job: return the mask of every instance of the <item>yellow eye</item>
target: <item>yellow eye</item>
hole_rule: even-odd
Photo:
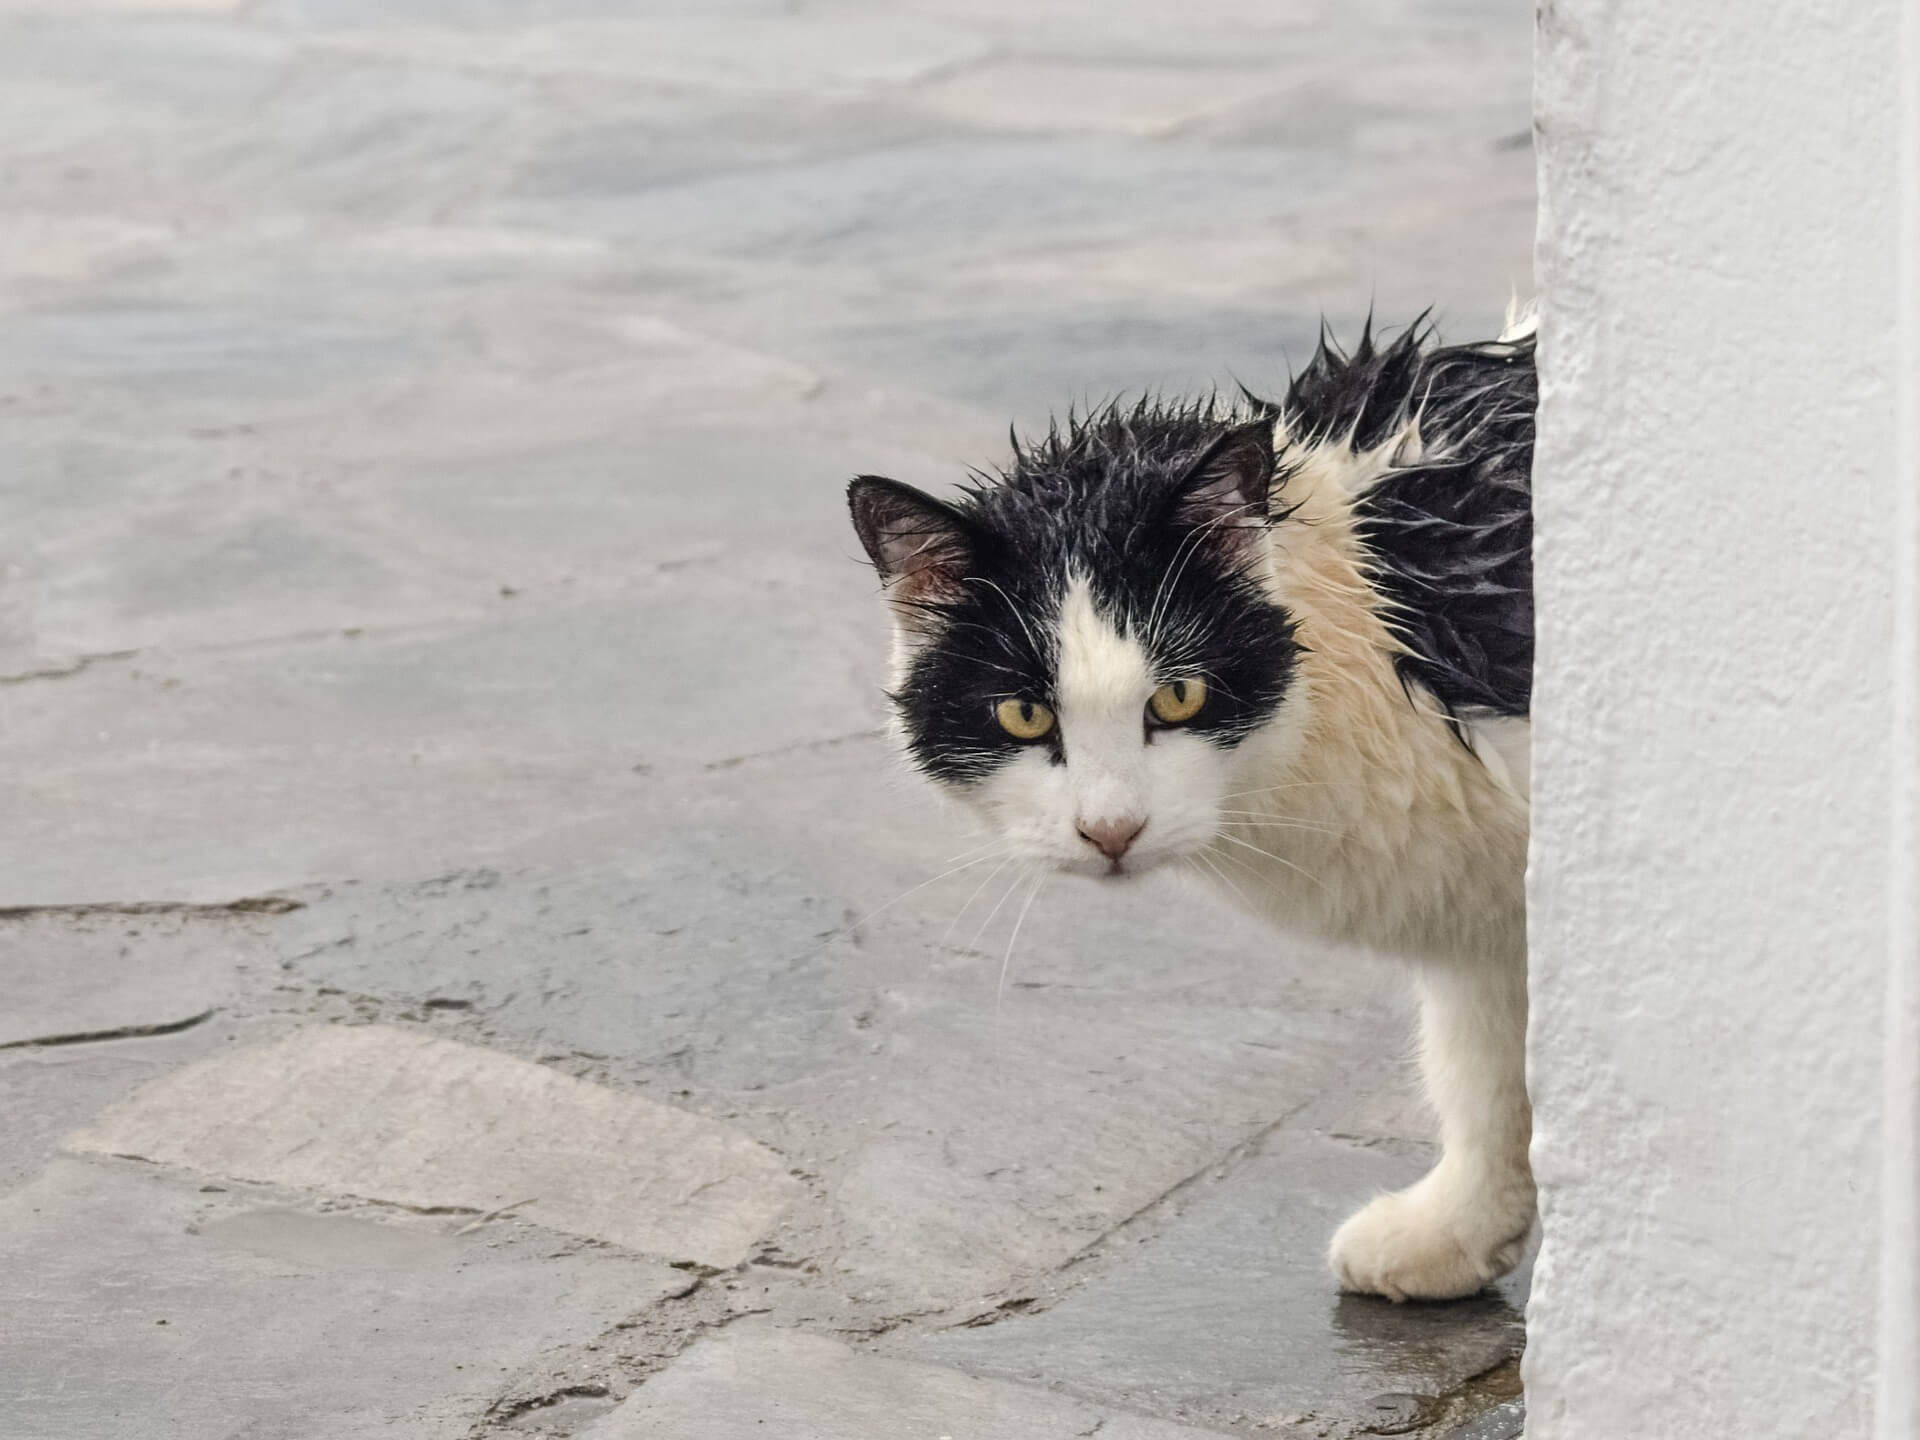
[[[1149,708],[1156,719],[1164,725],[1178,725],[1190,720],[1199,713],[1206,701],[1207,689],[1205,682],[1197,677],[1174,681],[1161,687],[1150,697]]]
[[[1047,706],[1035,701],[1020,699],[1009,699],[1000,702],[995,711],[998,722],[1010,736],[1023,741],[1031,741],[1043,738],[1054,728],[1055,715]]]

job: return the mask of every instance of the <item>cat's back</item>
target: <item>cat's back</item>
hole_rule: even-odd
[[[1453,347],[1434,344],[1428,327],[1418,323],[1384,345],[1367,332],[1350,355],[1325,338],[1312,361],[1292,382],[1282,409],[1281,472],[1308,470],[1331,449],[1341,451],[1353,536],[1366,552],[1368,577],[1383,615],[1403,644],[1396,662],[1402,679],[1430,693],[1451,714],[1487,724],[1529,713],[1533,648],[1530,482],[1537,394],[1534,321],[1523,315],[1497,341]]]

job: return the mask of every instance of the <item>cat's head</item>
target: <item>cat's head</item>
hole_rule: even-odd
[[[1093,875],[1145,869],[1191,854],[1209,843],[1298,739],[1294,625],[1267,585],[1273,456],[1271,422],[1218,417],[1209,406],[1171,411],[1104,411],[1017,451],[1012,468],[948,503],[889,479],[863,475],[849,487],[854,525],[885,586],[895,625],[893,700],[901,733],[915,764],[982,815],[1018,856]]]

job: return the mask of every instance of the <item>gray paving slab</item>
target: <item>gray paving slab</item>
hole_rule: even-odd
[[[302,1028],[274,1044],[233,1049],[161,1078],[108,1110],[67,1142],[77,1150],[169,1163],[208,1173],[369,1198],[426,1210],[511,1211],[551,1228],[672,1260],[723,1268],[739,1264],[793,1200],[797,1188],[779,1157],[724,1126],[637,1096],[626,1095],[496,1053],[386,1026]]]
[[[686,1283],[683,1274],[637,1258],[567,1249],[551,1234],[509,1224],[461,1235],[468,1217],[418,1217],[376,1210],[317,1211],[281,1197],[207,1187],[144,1167],[64,1159],[0,1202],[0,1265],[7,1277],[9,1318],[0,1348],[0,1406],[9,1440],[225,1440],[268,1435],[295,1440],[382,1436],[421,1440],[464,1438],[511,1379],[563,1343],[592,1337]]]
[[[379,634],[333,634],[290,647],[250,647],[237,654],[109,661],[75,693],[61,680],[15,692],[12,718],[21,753],[46,759],[15,782],[36,801],[13,835],[20,861],[0,882],[0,900],[95,901],[137,895],[213,902],[367,870],[426,878],[413,857],[432,856],[435,869],[495,861],[531,835],[610,815],[644,827],[655,802],[645,786],[655,766],[691,769],[873,733],[883,722],[882,702],[864,674],[869,639],[853,619],[822,625],[776,583],[746,589],[706,576],[675,577],[628,600],[520,610],[494,596],[495,619]],[[222,782],[238,764],[255,777],[246,787]],[[182,830],[182,813],[199,814],[204,824]],[[73,745],[77,725],[92,743]],[[811,664],[786,663],[804,649]]]
[[[777,852],[756,848],[750,835],[681,827],[637,842],[628,863],[610,870],[531,877],[469,871],[400,891],[340,890],[287,919],[280,935],[296,969],[318,982],[359,993],[410,997],[427,1006],[468,1008],[554,1051],[631,1057],[706,1086],[738,1090],[783,1084],[829,1065],[838,1048],[829,1033],[860,1007],[825,943],[847,920],[847,908]]]
[[[953,1440],[954,1436],[1018,1437],[1022,1440],[1064,1440],[1096,1434],[1116,1440],[1203,1440],[1207,1432],[1122,1413],[1042,1389],[986,1380],[934,1366],[863,1354],[833,1340],[743,1323],[694,1347],[668,1371],[583,1432],[589,1440],[761,1440],[770,1435],[809,1440]]]

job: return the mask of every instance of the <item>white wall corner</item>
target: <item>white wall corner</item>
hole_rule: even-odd
[[[1542,0],[1537,48],[1542,392],[1535,486],[1538,629],[1530,912],[1533,1005],[1530,1062],[1545,1237],[1530,1307],[1527,1377],[1530,1440],[1915,1439],[1916,1189],[1920,807],[1920,471],[1920,344],[1915,0]]]

